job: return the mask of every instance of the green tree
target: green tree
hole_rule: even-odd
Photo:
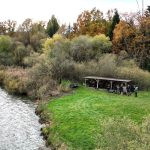
[[[113,38],[113,32],[115,28],[116,25],[120,22],[120,18],[117,10],[115,10],[115,13],[113,17],[112,22],[109,29],[108,34],[108,35],[110,38],[111,41]]]
[[[58,31],[59,27],[58,21],[57,20],[53,14],[47,25],[47,29],[46,30],[47,34],[51,37]]]
[[[0,63],[4,65],[11,65],[13,60],[12,57],[12,40],[9,36],[1,35],[0,38]]]

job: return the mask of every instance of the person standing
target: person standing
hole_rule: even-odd
[[[127,92],[128,96],[131,95],[131,87],[128,83],[127,88]]]
[[[123,86],[123,95],[127,95],[127,88],[125,84]]]
[[[123,85],[121,84],[120,88],[119,91],[120,89],[120,94],[123,95]]]
[[[135,97],[139,96],[137,95],[138,91],[138,86],[135,86],[134,89]]]

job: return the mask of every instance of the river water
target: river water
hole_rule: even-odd
[[[28,100],[26,100],[22,98],[11,96],[4,91],[5,90],[0,89],[0,150],[35,150],[44,149],[44,144],[45,144],[40,133],[41,124],[38,122],[39,118],[35,113],[35,105]]]

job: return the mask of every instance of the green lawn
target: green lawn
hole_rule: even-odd
[[[123,118],[125,117],[130,119],[137,124],[141,124],[143,118],[150,114],[150,92],[139,92],[137,99],[133,96],[124,96],[113,94],[107,92],[102,90],[98,90],[82,87],[78,88],[80,89],[75,90],[72,94],[50,101],[47,106],[48,111],[51,112],[51,118],[52,124],[50,127],[50,131],[51,141],[54,143],[58,142],[59,140],[66,144],[70,149],[85,150],[95,149],[97,145],[98,138],[98,134],[100,134],[102,130],[101,125],[103,121],[107,121],[107,119],[112,118]]]

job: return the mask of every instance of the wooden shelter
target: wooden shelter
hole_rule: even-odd
[[[123,79],[109,78],[104,77],[90,76],[86,76],[88,77],[84,77],[85,82],[85,86],[88,86],[86,85],[91,86],[97,88],[106,88],[107,90],[108,85],[110,85],[110,89],[113,89],[113,86],[118,85],[124,84],[128,84],[132,81],[130,80]]]

